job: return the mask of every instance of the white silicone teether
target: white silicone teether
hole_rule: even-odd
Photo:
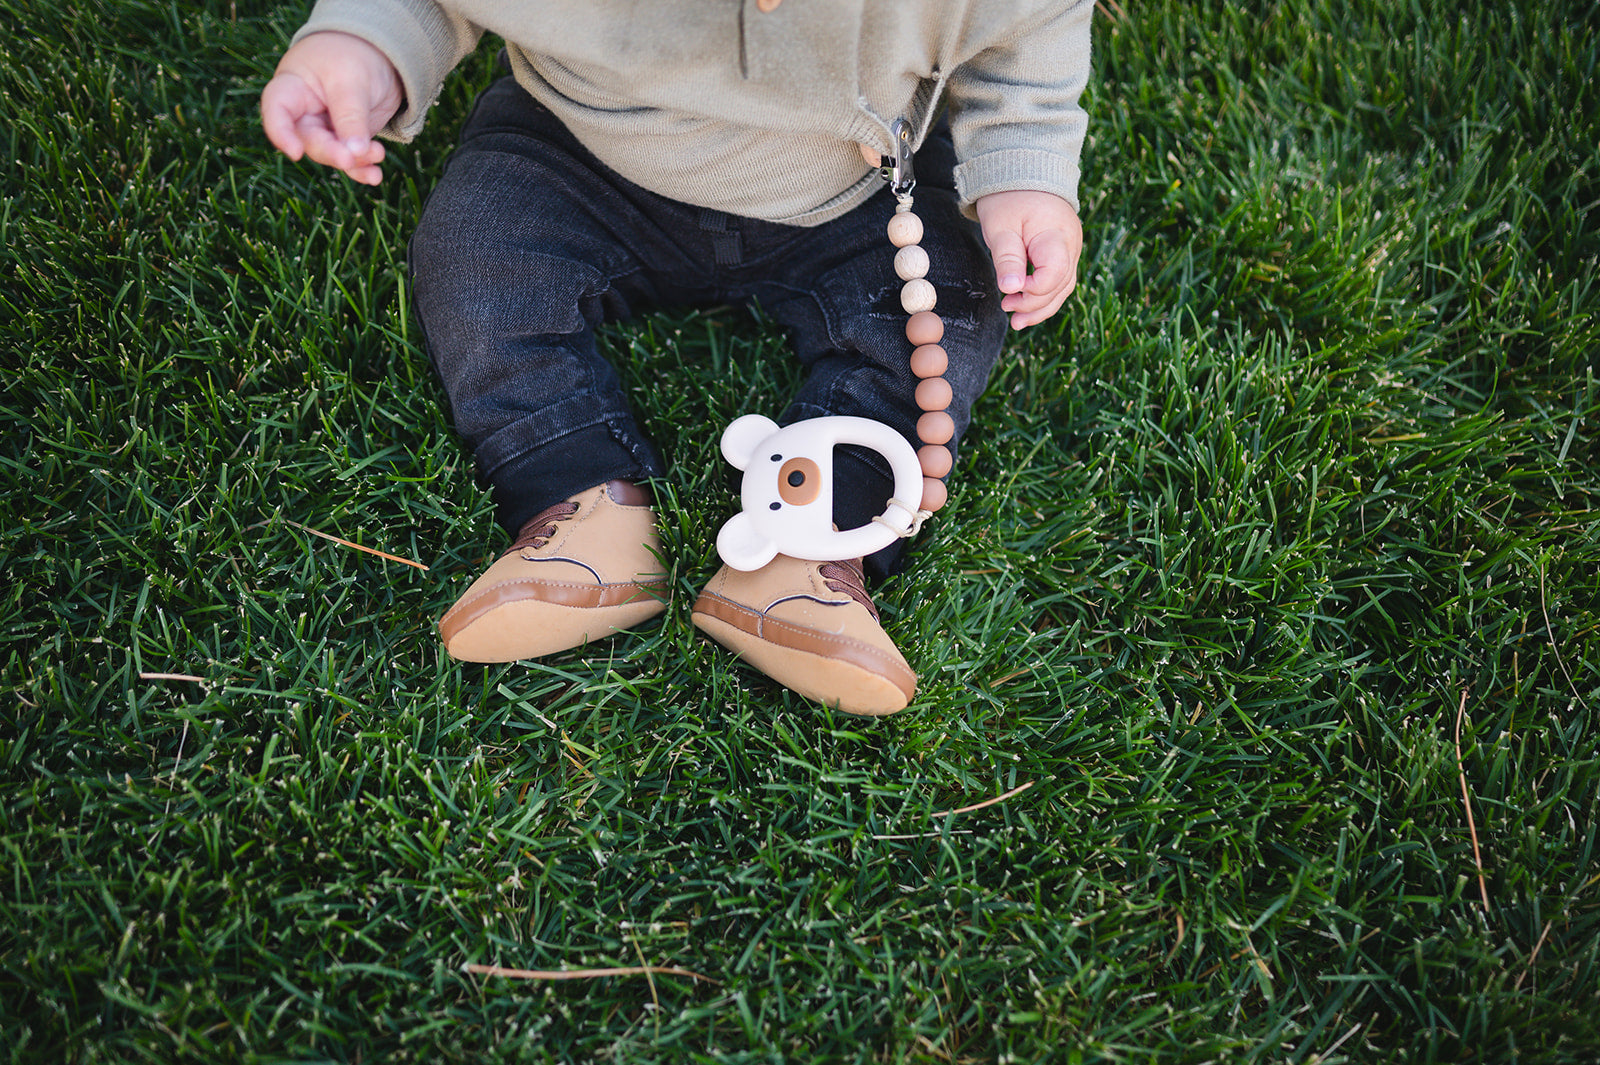
[[[916,520],[915,508],[923,493],[923,472],[916,452],[901,434],[884,424],[859,417],[832,416],[809,419],[781,428],[762,415],[745,415],[727,426],[720,445],[729,463],[744,471],[741,492],[742,511],[724,524],[717,538],[718,553],[730,567],[746,571],[758,569],[779,553],[816,562],[855,559],[886,547],[900,536],[909,535]],[[865,446],[887,459],[894,477],[894,496],[879,519],[854,529],[833,529],[833,448],[843,444]]]

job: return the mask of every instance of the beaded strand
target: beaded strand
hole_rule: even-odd
[[[930,258],[920,244],[924,231],[922,220],[911,211],[912,198],[907,194],[898,196],[898,205],[887,226],[887,237],[898,250],[893,263],[897,275],[904,282],[900,303],[909,316],[904,333],[913,348],[910,358],[911,371],[921,380],[915,391],[915,400],[922,413],[916,425],[922,445],[916,453],[924,476],[921,510],[930,514],[942,508],[949,495],[943,479],[952,470],[953,458],[948,443],[954,438],[954,420],[948,412],[953,390],[943,376],[948,365],[948,354],[940,344],[944,334],[944,320],[935,312],[936,290],[926,278]]]

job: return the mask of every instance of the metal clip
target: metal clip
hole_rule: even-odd
[[[889,131],[894,142],[895,155],[881,155],[880,174],[889,184],[896,198],[908,196],[915,185],[910,124],[904,117],[895,119]]]

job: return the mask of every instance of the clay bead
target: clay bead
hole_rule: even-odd
[[[943,481],[925,476],[923,483],[923,494],[920,508],[932,512],[936,512],[944,506],[948,497],[948,491]]]
[[[912,315],[908,320],[905,330],[908,341],[917,346],[940,343],[944,334],[944,323],[942,318],[933,311],[924,311]]]
[[[946,444],[954,437],[954,420],[945,410],[925,412],[917,422],[918,437],[926,444]]]
[[[910,212],[899,212],[892,216],[887,226],[887,234],[890,241],[895,247],[900,248],[919,243],[924,233],[923,224],[918,216]]]
[[[924,277],[927,273],[930,265],[927,252],[918,245],[913,244],[902,248],[895,254],[894,267],[899,278],[906,281]]]
[[[920,378],[933,378],[940,377],[948,367],[948,354],[944,348],[935,343],[928,343],[915,348],[910,357],[910,367],[915,375]]]
[[[925,445],[918,450],[917,454],[922,471],[927,477],[942,478],[952,470],[953,460],[949,449],[942,445]]]
[[[910,314],[932,310],[936,303],[937,296],[933,285],[925,279],[920,278],[907,281],[901,291],[901,306]]]
[[[942,377],[931,377],[921,381],[915,391],[915,399],[919,408],[928,412],[946,411],[951,403],[953,392],[949,382]]]

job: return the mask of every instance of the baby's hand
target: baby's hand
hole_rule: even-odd
[[[262,92],[260,107],[263,127],[270,141],[293,161],[304,157],[339,170],[358,182],[376,186],[380,181],[384,148],[371,137],[386,125],[400,107],[403,91],[397,71],[382,52],[361,38],[338,32],[318,32],[305,37],[283,54],[273,78]]]
[[[1012,314],[1011,326],[1018,330],[1051,318],[1074,288],[1082,244],[1082,226],[1072,205],[1054,194],[1036,191],[1012,191],[988,194],[976,200],[975,207],[985,241],[994,259],[998,286],[1003,295],[1001,307]]]

